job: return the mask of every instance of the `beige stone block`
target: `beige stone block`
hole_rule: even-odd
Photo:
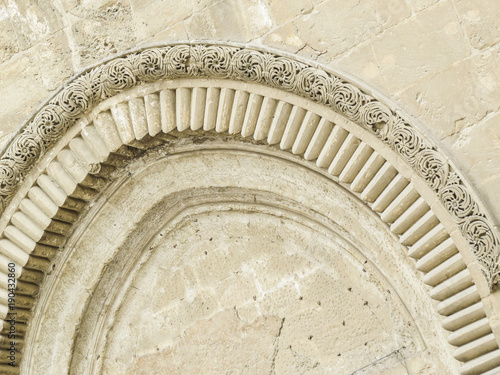
[[[281,286],[270,292],[266,292],[264,296],[257,300],[259,311],[265,315],[273,315],[287,317],[294,315],[303,311],[311,309],[311,303],[304,301],[303,296],[300,296],[296,286],[292,281],[285,284],[281,281]]]
[[[473,47],[478,49],[482,49],[497,43],[500,39],[500,2],[496,0],[456,0],[456,8],[466,33]]]
[[[306,374],[310,375],[325,374],[329,373],[328,369],[325,369],[320,366],[320,362],[315,358],[308,357],[296,349],[294,345],[290,345],[286,346],[281,343],[275,366],[276,374]]]
[[[463,129],[476,123],[486,116],[492,109],[496,110],[500,101],[500,68],[496,62],[500,59],[500,47],[493,51],[488,51],[465,60],[427,78],[396,96],[408,112],[420,118],[425,128],[439,140],[454,134],[459,134]],[[462,136],[466,137],[467,133]]]
[[[462,156],[459,161],[461,170],[466,171],[467,176],[472,184],[480,189],[482,197],[487,207],[491,210],[497,221],[500,217],[500,206],[497,199],[500,195],[500,113],[493,114],[477,125],[469,127],[458,133],[450,137],[443,140],[444,145],[454,154],[459,154]]]
[[[402,90],[413,83],[441,70],[453,63],[464,58],[469,54],[469,50],[451,1],[445,1],[392,28],[373,40],[373,47],[389,90],[392,93]]]
[[[272,28],[272,21],[265,3],[261,0],[223,0],[195,14],[186,21],[186,29],[190,39],[219,39],[235,41],[248,41],[261,36],[267,32]]]
[[[265,45],[287,51],[292,53],[296,53],[306,47],[304,36],[299,33],[297,29],[293,23],[288,23],[284,25],[273,30],[264,36],[261,40]],[[309,58],[314,58],[314,56],[310,56]]]
[[[37,44],[34,49],[40,69],[43,83],[49,90],[53,90],[62,84],[74,73],[72,57],[72,51],[69,44],[66,32],[64,30],[60,30],[52,36]]]
[[[385,28],[391,27],[399,23],[412,15],[412,10],[410,6],[406,0],[374,0],[373,5],[378,16],[384,27]]]
[[[234,272],[238,270],[230,267],[219,267],[221,263],[225,265],[225,261],[227,257],[227,251],[217,251],[216,244],[203,241],[205,251],[207,252],[205,258],[200,258],[197,263],[193,268],[201,285],[208,285],[221,282],[228,277]],[[217,273],[212,271],[217,268]],[[217,242],[220,246],[221,242]]]
[[[379,63],[377,60],[370,42],[366,42],[361,44],[342,55],[337,59],[333,60],[330,64],[338,69],[351,75],[365,82],[365,83],[379,92],[387,94],[386,84],[382,75]]]
[[[348,322],[336,314],[321,308],[313,309],[285,318],[285,328],[291,327],[282,331],[280,346],[283,350],[278,355],[276,365],[279,373],[300,373],[300,369],[304,367],[305,363],[310,363],[311,368],[316,363],[325,369],[332,368],[343,374],[349,374],[392,352],[394,346],[390,344],[391,339],[388,332],[384,332],[371,318],[371,314],[367,308],[363,306],[351,311],[351,316],[355,315],[361,323],[354,327],[350,326]],[[375,341],[377,345],[369,345],[371,341]],[[292,356],[285,355],[289,351]],[[336,300],[337,306],[340,300]]]
[[[260,374],[268,372],[273,358],[268,354],[273,352],[276,340],[280,333],[282,322],[278,317],[271,316],[257,318],[254,322],[247,323],[240,321],[234,311],[227,310],[219,313],[207,320],[199,322],[186,330],[183,335],[182,342],[163,351],[142,355],[128,359],[132,362],[128,370],[136,374],[153,374],[161,367],[162,372],[172,374],[199,374],[203,373],[220,374],[230,371],[236,373]],[[111,360],[105,364],[110,373],[116,373]],[[244,338],[240,336],[241,331],[245,332]],[[231,355],[224,355],[230,351]]]
[[[286,23],[290,21],[299,15],[302,14],[311,12],[314,6],[313,2],[310,0],[279,1],[274,0],[266,0],[265,3],[267,5],[269,13],[273,20],[276,25],[281,25]]]
[[[332,0],[323,3],[314,8],[313,12],[299,17],[293,21],[300,35],[308,36],[308,45],[313,49],[320,52],[328,51],[328,55],[335,56],[347,50],[360,42],[373,36],[382,31],[382,26],[374,12],[373,6],[371,2],[360,2],[353,0],[349,0],[341,2]]]
[[[256,288],[255,281],[250,275],[241,274],[238,270],[238,276],[230,275],[232,276],[226,278],[219,282],[215,288],[216,293],[219,297],[219,303],[223,306],[240,306],[250,302],[250,303],[254,303],[253,297],[259,294],[258,290]]]
[[[398,0],[367,2],[361,2],[352,0],[344,1],[329,0],[319,5],[309,14],[302,15],[293,21],[300,35],[307,36],[309,46],[316,51],[323,52],[327,51],[327,56],[334,57],[365,40],[382,32],[384,28],[392,26],[411,15],[411,10],[405,1]]]
[[[274,285],[278,284],[288,278],[299,278],[302,274],[310,272],[314,268],[314,264],[305,257],[299,254],[287,254],[278,253],[270,258],[265,262],[256,264],[255,269],[259,277],[259,281],[264,291],[272,290]],[[288,245],[290,248],[294,245],[290,243]]]
[[[16,34],[14,26],[11,20],[8,15],[8,8],[2,3],[0,6],[0,36],[1,34],[0,43],[0,64],[8,60],[19,51],[19,45]]]
[[[0,69],[0,102],[0,122],[2,125],[0,132],[0,136],[11,132],[18,127],[27,119],[29,114],[49,95],[49,92],[43,83],[39,68],[36,62],[36,58],[31,54],[24,53],[16,55],[13,59],[2,65],[2,69]],[[26,99],[29,95],[29,100]]]
[[[8,0],[5,2],[7,11],[15,29],[19,43],[20,48],[23,50],[31,47],[51,34],[63,27],[62,15],[58,11],[51,1],[47,0],[42,0],[38,1],[32,0]]]
[[[118,2],[114,5],[100,9],[94,12],[88,12],[87,16],[72,25],[72,31],[75,42],[79,50],[80,62],[79,68],[83,68],[95,62],[132,48],[136,46],[136,41],[135,30],[132,20],[131,10],[129,5]]]
[[[150,299],[150,305],[153,310],[160,311],[165,308],[166,305],[171,308],[177,304],[183,299],[193,283],[189,268],[184,268],[180,269],[176,269],[169,272],[160,273],[148,279],[149,287],[157,291]],[[134,282],[134,288],[139,289],[142,287],[141,283],[144,280],[140,279]],[[170,301],[170,304],[165,304],[165,301]]]
[[[183,21],[210,5],[215,1],[205,0],[167,1],[157,0],[152,1],[134,0],[130,0],[134,21],[139,39],[151,37],[174,25],[179,22]],[[175,40],[175,37],[170,40]]]

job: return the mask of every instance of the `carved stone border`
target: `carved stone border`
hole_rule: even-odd
[[[11,141],[0,158],[0,213],[3,212],[27,174],[34,166],[42,155],[85,113],[104,100],[140,84],[160,80],[182,78],[220,78],[259,83],[297,94],[330,108],[373,133],[406,161],[437,195],[461,231],[483,272],[491,289],[496,288],[500,283],[500,242],[491,222],[463,181],[444,156],[401,115],[343,78],[319,68],[275,53],[263,52],[243,47],[211,44],[180,44],[154,48],[149,48],[112,59],[79,75],[66,85],[49,101],[42,106],[33,117]]]

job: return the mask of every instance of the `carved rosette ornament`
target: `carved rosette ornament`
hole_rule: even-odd
[[[100,102],[118,93],[144,83],[160,80],[180,78],[220,78],[259,83],[297,94],[332,109],[371,132],[403,158],[439,197],[443,204],[457,224],[482,268],[491,288],[500,285],[499,240],[491,224],[460,178],[440,152],[421,135],[398,113],[344,79],[319,68],[273,53],[258,51],[242,47],[202,44],[184,44],[145,49],[116,58],[81,74],[61,89],[12,140],[0,160],[0,208],[2,212],[15,193],[20,183],[39,158],[87,111]]]

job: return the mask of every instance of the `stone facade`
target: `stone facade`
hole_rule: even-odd
[[[3,144],[1,194],[4,202],[2,254],[16,263],[19,280],[20,330],[29,323],[25,342],[17,342],[25,373],[90,373],[151,373],[162,367],[167,373],[232,372],[241,373],[336,373],[493,374],[499,367],[500,307],[497,294],[498,244],[500,156],[497,121],[500,78],[498,71],[498,5],[493,1],[292,1],[192,1],[180,4],[168,1],[3,2],[1,61]],[[162,155],[194,154],[165,175],[175,157],[162,167]],[[324,171],[330,184],[307,177],[310,186],[299,187],[309,170]],[[325,212],[315,197],[347,194],[355,198],[325,203]],[[156,205],[185,207],[167,220],[165,212],[154,214]],[[295,156],[286,163],[266,161],[268,157],[281,158],[283,150]],[[198,195],[209,197],[191,213],[185,202],[201,199]],[[158,182],[170,187],[171,176],[182,177],[182,184],[163,191]],[[132,48],[138,51],[102,64],[102,60]],[[321,217],[333,220],[335,229],[322,229]],[[390,258],[383,258],[375,242],[392,251]],[[194,189],[189,198],[175,199],[185,189]],[[221,159],[201,155],[219,149]],[[69,77],[93,64],[98,64],[69,81]],[[181,42],[187,40],[212,40],[209,44]],[[117,245],[136,255],[120,255]],[[68,351],[68,340],[74,340],[74,350]],[[417,260],[416,269],[404,252]],[[263,155],[252,162],[247,154]],[[141,178],[151,183],[139,189]],[[232,134],[220,144],[219,135]],[[43,283],[39,272],[50,273]],[[126,276],[114,263],[130,271]],[[337,183],[341,190],[327,193]],[[74,325],[82,326],[75,338]],[[25,120],[22,131],[14,130]]]

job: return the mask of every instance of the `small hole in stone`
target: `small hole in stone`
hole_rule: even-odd
[[[204,251],[204,254],[207,255],[209,253],[206,251]]]
[[[313,336],[311,335],[307,338],[310,340],[312,340]]]
[[[342,325],[345,326],[345,321],[344,322],[343,320]]]
[[[364,304],[365,306],[368,305],[368,301],[365,301]]]
[[[301,296],[300,295],[299,300],[303,300],[303,297]]]
[[[348,291],[351,292],[352,290],[352,288],[348,288]]]
[[[321,301],[317,301],[317,303],[320,307],[321,305]]]

